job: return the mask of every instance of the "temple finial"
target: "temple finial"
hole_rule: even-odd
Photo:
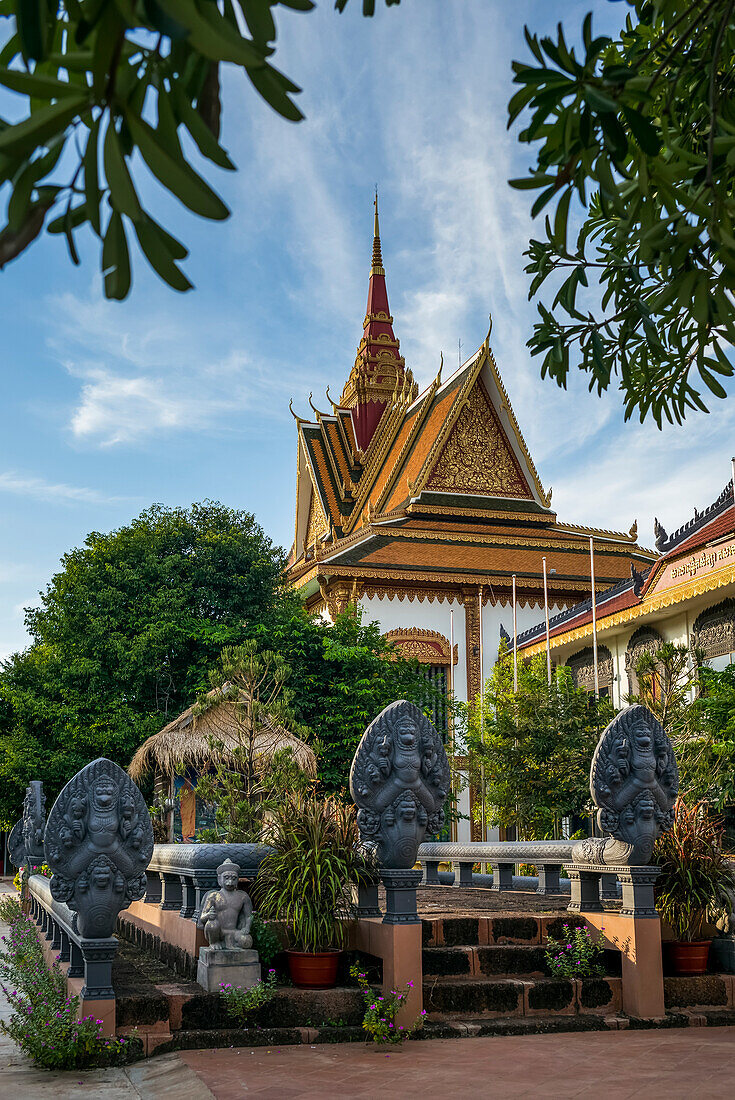
[[[375,190],[374,207],[375,211],[374,218],[374,235],[371,274],[385,275],[382,263],[382,258],[380,236],[378,206],[378,191],[376,186]]]

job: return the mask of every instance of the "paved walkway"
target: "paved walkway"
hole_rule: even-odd
[[[366,1098],[377,1100],[396,1094],[411,1098],[452,1100],[461,1093],[500,1100],[528,1097],[556,1100],[601,1095],[607,1100],[641,1097],[649,1100],[730,1100],[735,1094],[735,1028],[692,1028],[684,1030],[566,1034],[409,1042],[402,1050],[386,1052],[360,1044],[194,1051],[161,1056],[130,1067],[82,1072],[51,1072],[35,1069],[10,1040],[0,1033],[0,1098],[12,1100],[70,1100],[85,1096],[95,1100],[225,1100],[253,1096],[263,1100]],[[0,994],[0,1019],[8,1015],[8,1004]]]

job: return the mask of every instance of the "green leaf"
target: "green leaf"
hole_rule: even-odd
[[[221,17],[214,5],[208,5],[207,20],[200,14],[192,0],[157,0],[159,7],[171,18],[182,23],[189,31],[188,43],[204,55],[214,61],[229,61],[245,67],[262,67],[264,63],[264,53],[255,44],[239,35],[226,20]]]
[[[124,227],[121,215],[117,211],[113,211],[110,217],[103,242],[102,263],[105,294],[107,298],[122,300],[127,296],[131,283],[130,263],[128,246]]]
[[[144,120],[136,118],[129,112],[125,116],[132,136],[150,170],[163,185],[193,212],[210,219],[221,220],[229,217],[229,210],[220,198],[196,172],[182,160],[173,158],[160,146],[156,132]]]
[[[99,209],[101,196],[99,183],[98,160],[98,140],[100,120],[100,115],[91,126],[83,159],[84,180],[86,197],[86,204],[90,223],[95,233],[99,236],[101,227]]]
[[[661,141],[659,133],[649,118],[630,108],[624,107],[623,113],[627,123],[637,143],[643,152],[649,156],[657,156],[661,149]]]
[[[0,131],[0,153],[29,152],[45,142],[53,135],[64,130],[71,121],[86,108],[89,102],[87,95],[67,98],[51,105],[37,109],[27,118]]]
[[[0,72],[0,83],[11,90],[23,94],[39,99],[49,100],[53,98],[62,98],[66,96],[79,94],[79,87],[35,72],[31,73],[13,69],[3,68]]]
[[[105,136],[103,150],[104,171],[110,191],[110,196],[114,209],[128,216],[134,221],[143,215],[122,151],[119,137],[115,129],[114,120],[110,118]]]
[[[17,26],[25,57],[34,60],[43,60],[46,48],[46,24],[47,6],[44,0],[20,0],[15,6],[15,11]]]
[[[187,291],[192,288],[192,284],[175,264],[163,238],[157,232],[158,227],[145,218],[134,223],[135,231],[141,248],[150,265],[163,280],[174,289],[181,292]]]
[[[272,67],[268,65],[261,69],[247,69],[247,74],[254,87],[272,108],[283,117],[291,121],[297,122],[303,119],[303,114],[288,97],[289,93],[297,93],[301,90],[281,73]]]
[[[203,156],[224,169],[234,170],[235,166],[219,144],[209,128],[197,111],[191,104],[179,83],[175,83],[172,89],[173,93],[174,103],[178,116],[186,127]]]

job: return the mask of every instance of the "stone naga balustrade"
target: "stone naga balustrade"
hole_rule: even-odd
[[[545,840],[520,842],[473,842],[464,844],[448,842],[426,842],[419,847],[418,860],[424,871],[423,885],[440,885],[439,863],[451,863],[455,869],[454,886],[473,886],[473,866],[478,863],[491,865],[493,882],[490,889],[495,891],[530,888],[534,885],[537,893],[546,895],[565,892],[560,883],[561,868],[571,860],[573,842],[565,840]],[[515,866],[520,863],[536,866],[537,876],[515,876]],[[614,884],[605,883],[605,888],[614,890]]]
[[[65,973],[67,978],[84,978],[84,983],[79,994],[83,1003],[89,1008],[89,1002],[115,1001],[112,979],[112,965],[119,941],[114,937],[83,937],[77,930],[78,915],[65,903],[54,900],[51,890],[51,879],[39,874],[29,875],[28,884],[29,906],[30,914],[38,926],[39,932],[48,943],[52,954],[58,952],[60,963],[69,965]]]
[[[194,843],[190,844],[156,844],[146,874],[145,903],[155,905],[164,911],[178,911],[179,917],[196,923],[200,916],[203,899],[208,891],[217,887],[217,868],[227,857],[239,865],[242,877],[253,880],[256,876],[260,865],[273,849],[266,845],[237,843],[223,844]]]

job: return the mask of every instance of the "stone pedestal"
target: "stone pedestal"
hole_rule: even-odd
[[[418,915],[417,908],[416,890],[422,879],[422,871],[410,869],[395,869],[381,868],[380,874],[386,893],[386,912],[382,919],[384,924],[421,924],[421,919]]]
[[[219,992],[221,983],[230,983],[236,987],[250,988],[261,979],[261,970],[257,950],[229,949],[218,950],[212,947],[202,947],[199,952],[197,972],[197,983],[208,992]]]

